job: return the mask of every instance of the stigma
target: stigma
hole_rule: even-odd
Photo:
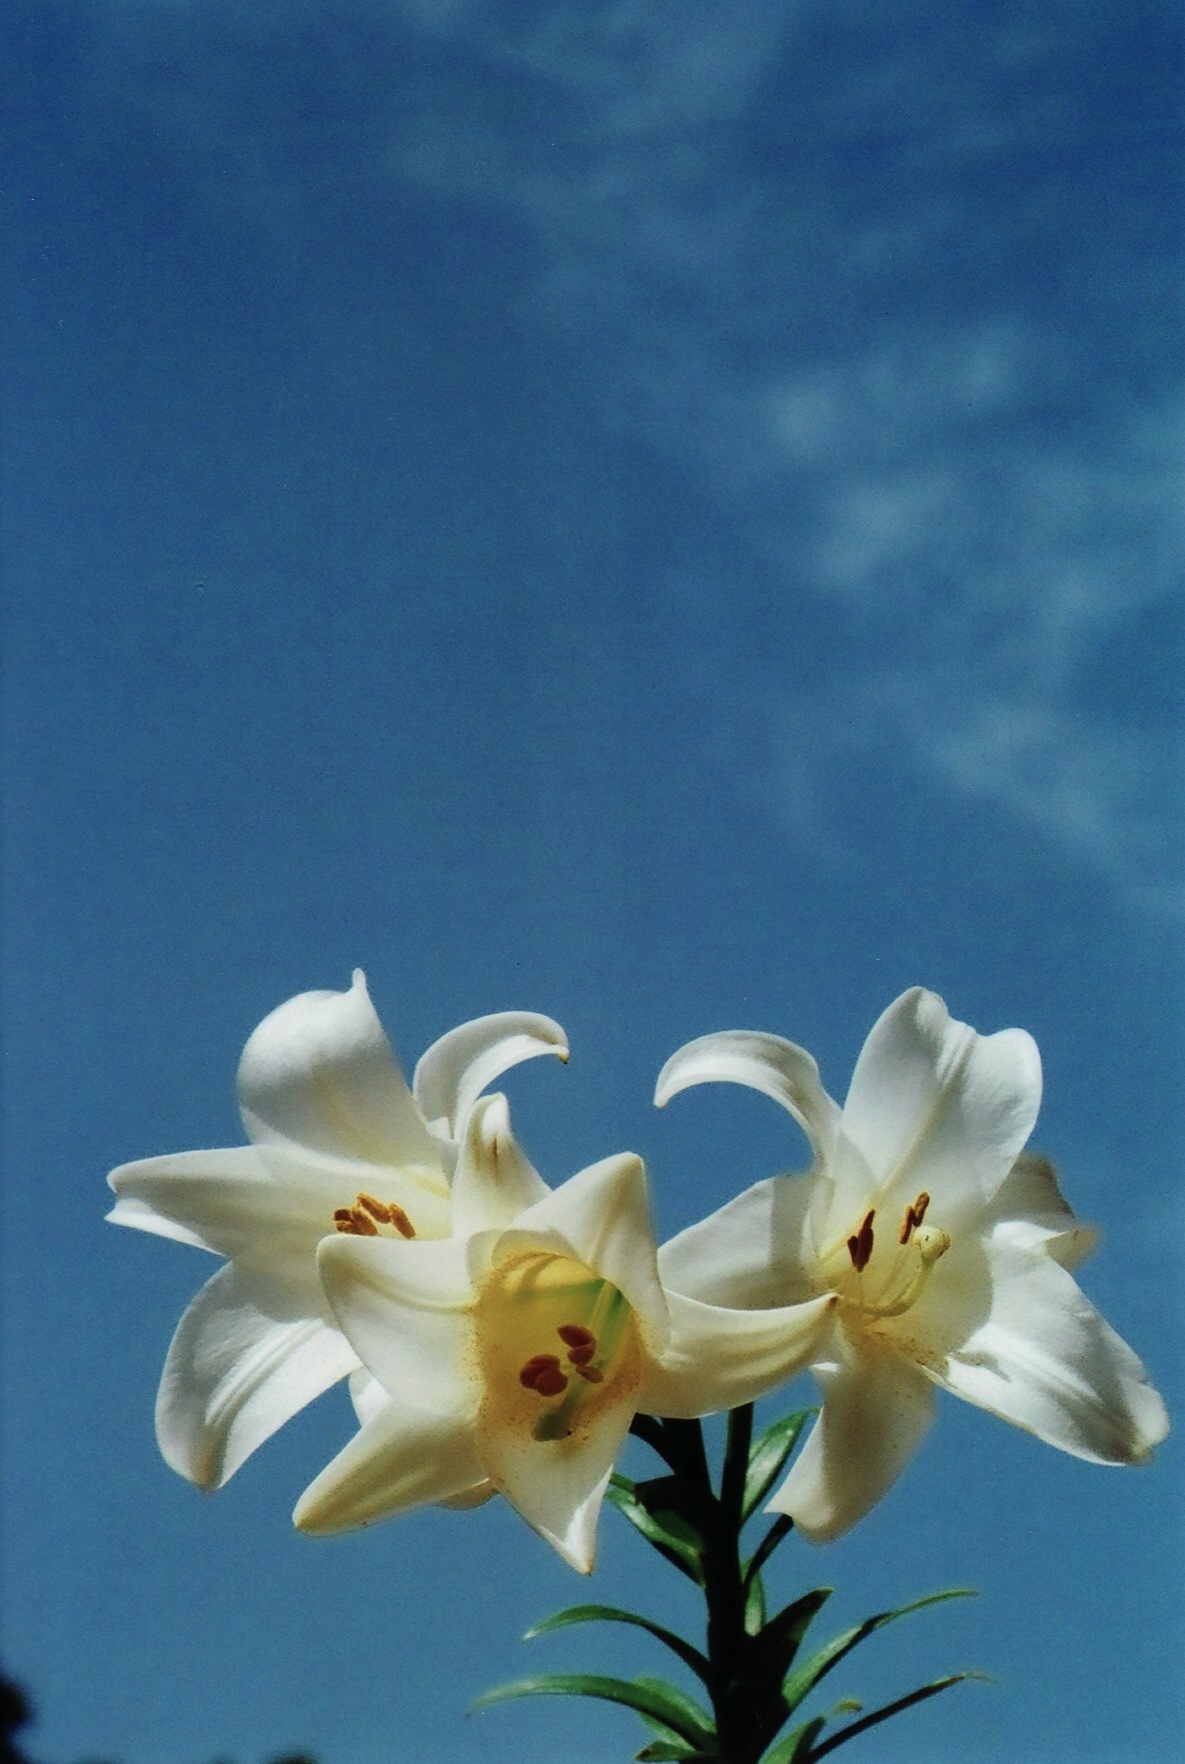
[[[414,1226],[406,1211],[396,1203],[383,1201],[366,1192],[359,1192],[353,1205],[336,1209],[332,1215],[336,1232],[367,1237],[391,1234],[382,1227],[391,1227],[398,1236],[404,1239],[413,1239],[417,1235]]]

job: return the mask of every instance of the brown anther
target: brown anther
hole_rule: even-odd
[[[930,1201],[930,1194],[926,1191],[921,1191],[915,1201],[907,1207],[903,1224],[899,1236],[899,1242],[903,1245],[908,1244],[914,1230],[921,1225]]]
[[[415,1229],[406,1211],[394,1203],[388,1203],[388,1215],[389,1221],[404,1239],[413,1239],[416,1235]]]
[[[406,1239],[414,1238],[416,1233],[408,1214],[394,1202],[386,1202],[366,1192],[359,1192],[354,1206],[335,1209],[333,1216],[336,1229],[342,1233],[365,1236],[379,1235],[379,1226],[391,1225]]]
[[[574,1369],[579,1375],[592,1384],[597,1384],[605,1380],[603,1371],[594,1366],[581,1363],[573,1360]]]
[[[560,1368],[558,1357],[550,1354],[538,1354],[528,1359],[520,1370],[519,1381],[524,1388],[533,1390],[545,1397],[557,1395],[567,1388],[569,1380]]]
[[[874,1208],[867,1213],[857,1233],[847,1238],[847,1246],[852,1264],[857,1273],[861,1273],[870,1261],[873,1251],[873,1221],[875,1214]]]
[[[587,1366],[594,1356],[597,1348],[596,1338],[592,1331],[579,1324],[571,1324],[558,1327],[557,1334],[569,1349],[567,1357],[570,1363],[578,1367]]]
[[[363,1236],[378,1236],[378,1226],[359,1206],[348,1209],[338,1209],[334,1215],[336,1229],[342,1233]]]

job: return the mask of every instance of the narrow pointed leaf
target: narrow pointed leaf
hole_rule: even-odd
[[[749,1658],[748,1670],[755,1677],[777,1680],[783,1677],[793,1663],[810,1624],[832,1594],[832,1588],[813,1589],[779,1611],[755,1638]]]
[[[958,1683],[970,1680],[988,1681],[987,1675],[975,1672],[961,1672],[940,1678],[870,1713],[831,1736],[808,1754],[812,1763],[864,1731]]]
[[[742,1522],[747,1521],[765,1499],[794,1448],[806,1423],[817,1410],[806,1408],[786,1415],[768,1427],[754,1445],[750,1453],[742,1507]]]
[[[658,1740],[647,1745],[633,1755],[638,1764],[659,1764],[659,1761],[678,1761],[678,1764],[692,1764],[706,1756],[683,1742]]]
[[[766,1622],[766,1606],[763,1582],[760,1573],[745,1578],[745,1604],[744,1625],[746,1633],[751,1636],[758,1636]]]
[[[614,1473],[605,1495],[658,1551],[698,1585],[704,1585],[702,1544],[684,1525],[674,1532],[662,1517],[656,1517],[640,1495],[646,1484],[636,1484]]]
[[[675,1633],[638,1614],[619,1608],[596,1604],[587,1604],[566,1609],[542,1620],[527,1631],[522,1639],[529,1640],[559,1628],[590,1621],[612,1621],[636,1626],[645,1630],[671,1650],[694,1674],[707,1684],[710,1668],[705,1656]]]
[[[698,1741],[700,1749],[714,1751],[718,1748],[715,1724],[710,1715],[690,1696],[679,1687],[665,1680],[648,1676],[640,1675],[632,1682],[640,1689],[665,1700],[668,1707],[678,1713],[687,1725],[699,1729],[707,1737]],[[658,1718],[670,1728],[673,1724],[669,1715]]]
[[[806,1722],[781,1739],[763,1758],[762,1764],[806,1764],[817,1755],[812,1749],[814,1741],[825,1726],[827,1717],[821,1714]]]
[[[789,1535],[793,1528],[793,1521],[786,1515],[781,1515],[774,1522],[746,1566],[745,1577],[747,1581],[760,1572],[766,1562],[780,1544]]]
[[[672,1687],[651,1679],[635,1681],[582,1673],[544,1675],[518,1680],[483,1693],[470,1707],[470,1714],[504,1701],[525,1696],[554,1695],[583,1696],[624,1705],[657,1724],[664,1732],[687,1742],[694,1751],[711,1752],[715,1745],[714,1731],[708,1719],[689,1698]]]
[[[859,1625],[835,1637],[790,1675],[783,1686],[783,1697],[788,1713],[792,1712],[821,1679],[862,1641],[879,1629],[892,1621],[933,1604],[954,1598],[973,1595],[974,1589],[956,1588],[924,1596],[901,1607],[872,1616]]]

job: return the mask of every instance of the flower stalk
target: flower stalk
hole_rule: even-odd
[[[772,1556],[794,1529],[790,1517],[777,1514],[751,1556],[744,1552],[741,1533],[765,1501],[797,1443],[811,1412],[799,1410],[776,1421],[754,1441],[752,1404],[730,1411],[718,1484],[713,1479],[700,1422],[635,1415],[630,1431],[660,1457],[667,1474],[640,1481],[614,1474],[608,1498],[661,1556],[698,1586],[704,1600],[704,1649],[639,1613],[593,1604],[569,1608],[534,1626],[526,1639],[579,1623],[606,1620],[641,1628],[673,1654],[699,1682],[705,1702],[672,1682],[648,1676],[627,1680],[579,1672],[540,1675],[495,1689],[478,1699],[474,1709],[524,1695],[581,1695],[632,1707],[652,1735],[634,1758],[648,1764],[811,1764],[871,1728],[977,1673],[949,1673],[869,1713],[849,1698],[784,1730],[822,1679],[865,1639],[894,1618],[969,1590],[955,1588],[873,1616],[825,1644],[804,1661],[798,1657],[811,1624],[830,1596],[831,1588],[813,1588],[767,1617],[763,1573]],[[826,1732],[837,1716],[854,1717]]]

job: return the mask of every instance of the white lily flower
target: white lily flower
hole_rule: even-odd
[[[659,1276],[643,1164],[628,1153],[594,1164],[507,1223],[485,1214],[488,1183],[465,1195],[473,1235],[424,1245],[342,1238],[322,1242],[318,1257],[322,1280],[341,1328],[388,1397],[298,1502],[294,1522],[309,1533],[338,1532],[435,1502],[470,1503],[495,1489],[579,1572],[592,1571],[598,1510],[614,1463],[636,1412],[687,1418],[750,1400],[807,1363],[836,1301],[827,1294],[789,1313],[726,1309],[664,1292]],[[456,1179],[460,1189],[488,1155],[479,1145],[498,1125],[485,1104],[474,1111]]]
[[[200,1247],[228,1259],[186,1309],[170,1346],[157,1398],[156,1425],[161,1452],[172,1468],[204,1488],[220,1487],[275,1430],[333,1383],[358,1368],[358,1358],[336,1326],[317,1277],[316,1247],[325,1235],[394,1236],[417,1252],[455,1228],[459,1206],[451,1187],[461,1131],[482,1089],[513,1064],[548,1052],[567,1060],[565,1034],[550,1018],[528,1013],[498,1013],[462,1025],[435,1042],[420,1059],[409,1091],[370,1000],[362,971],[355,972],[350,990],[301,993],[272,1012],[249,1037],[238,1070],[238,1099],[251,1145],[168,1155],[121,1166],[108,1179],[118,1198],[108,1219]],[[509,1151],[507,1123],[501,1167],[487,1165],[481,1174],[506,1190],[487,1204],[514,1212],[538,1197],[544,1186],[516,1148]],[[352,1386],[360,1411],[368,1404],[364,1378]]]
[[[1017,1028],[984,1037],[950,1018],[941,998],[916,988],[888,1007],[865,1042],[843,1110],[823,1090],[815,1062],[804,1050],[773,1035],[731,1031],[690,1042],[666,1063],[655,1093],[659,1107],[689,1085],[722,1079],[746,1084],[779,1100],[807,1132],[815,1156],[810,1174],[763,1181],[662,1248],[658,1264],[667,1286],[717,1304],[798,1305],[829,1292],[839,1300],[826,1349],[811,1367],[823,1391],[822,1414],[771,1505],[813,1541],[829,1541],[850,1527],[884,1494],[914,1453],[930,1424],[937,1385],[1079,1457],[1108,1465],[1144,1462],[1169,1429],[1165,1407],[1133,1352],[1088,1302],[1069,1272],[1094,1246],[1095,1234],[1074,1219],[1047,1161],[1022,1151],[1037,1116],[1041,1090],[1040,1060],[1033,1039]]]

